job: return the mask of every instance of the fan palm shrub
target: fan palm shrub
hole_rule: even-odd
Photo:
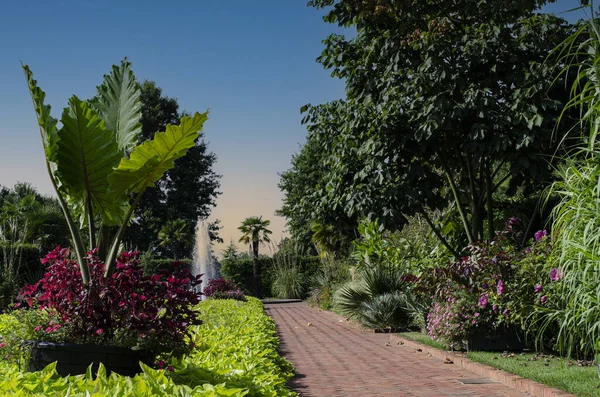
[[[423,308],[414,298],[411,287],[399,273],[382,267],[362,268],[358,274],[358,280],[347,283],[338,288],[334,297],[334,304],[343,314],[355,319],[369,328],[379,328],[406,329],[418,323],[423,323],[422,318]]]

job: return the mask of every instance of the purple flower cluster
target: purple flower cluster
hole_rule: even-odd
[[[502,295],[505,291],[505,286],[503,281],[501,280],[499,280],[497,286],[497,293],[499,296]]]
[[[465,320],[466,315],[457,312],[453,301],[447,302],[435,302],[431,307],[427,317],[427,333],[432,339],[454,341],[459,340],[465,333],[468,326]]]
[[[521,219],[517,217],[512,217],[507,220],[505,228],[507,232],[512,232],[515,230],[513,229],[515,226],[519,226],[521,223]]]
[[[485,294],[481,296],[478,303],[481,308],[485,308],[488,304],[488,294]]]
[[[548,231],[542,230],[536,232],[531,246],[519,251],[518,243],[522,241],[521,220],[513,217],[506,222],[506,228],[497,234],[493,241],[489,243],[476,242],[465,247],[462,258],[449,266],[433,269],[431,273],[419,279],[420,289],[431,296],[432,303],[429,308],[427,330],[430,337],[452,343],[463,340],[472,332],[486,332],[502,325],[509,325],[522,315],[524,306],[529,307],[533,304],[546,304],[551,301],[553,286],[542,281],[543,267],[551,249],[551,242]],[[553,269],[550,273],[550,281],[557,281],[563,278],[564,274],[561,269]]]
[[[550,272],[549,276],[551,281],[557,281],[561,280],[564,276],[564,272],[563,271],[556,268],[553,268]]]
[[[546,230],[538,230],[534,235],[535,240],[539,242],[540,241],[549,234],[548,233]]]

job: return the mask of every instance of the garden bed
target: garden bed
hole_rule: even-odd
[[[563,390],[578,396],[587,397],[600,397],[600,380],[598,376],[598,370],[596,366],[581,366],[582,363],[550,355],[529,352],[517,353],[481,352],[475,351],[466,353],[456,353],[456,354],[478,363],[487,365],[527,379],[542,383],[548,386]],[[416,332],[407,332],[398,334],[399,336],[437,349],[448,350],[447,346],[436,341],[423,334]]]
[[[293,374],[292,365],[277,354],[278,340],[273,321],[265,315],[262,304],[256,299],[248,297],[248,302],[228,300],[209,300],[198,305],[204,325],[193,327],[193,340],[197,348],[191,355],[177,362],[166,363],[165,369],[155,369],[142,365],[143,372],[132,378],[124,377],[117,374],[106,376],[105,369],[101,367],[95,380],[90,370],[87,375],[60,377],[52,364],[39,372],[32,373],[24,372],[16,365],[0,361],[0,395],[18,392],[25,396],[62,396],[68,392],[72,395],[83,395],[154,396],[296,396],[286,388],[286,382]]]

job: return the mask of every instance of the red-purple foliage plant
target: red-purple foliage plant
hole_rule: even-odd
[[[116,271],[109,277],[104,277],[105,264],[98,259],[95,250],[88,253],[90,285],[84,286],[77,262],[68,258],[68,250],[59,247],[48,254],[42,261],[46,266],[46,274],[37,284],[24,286],[20,294],[20,299],[31,307],[55,309],[68,331],[70,342],[79,342],[119,344],[118,338],[127,346],[137,345],[157,353],[169,353],[182,354],[189,350],[185,340],[190,326],[201,323],[194,308],[200,299],[195,289],[201,282],[200,276],[192,276],[189,270],[177,265],[173,273],[161,272],[152,276],[145,276],[137,260],[137,252],[124,252],[117,258]]]
[[[206,297],[216,299],[233,299],[242,301],[246,301],[243,291],[238,287],[231,281],[223,278],[209,280],[207,286],[204,288],[203,292]]]

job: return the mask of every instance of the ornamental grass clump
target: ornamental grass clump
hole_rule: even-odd
[[[577,31],[554,50],[560,55],[556,66],[562,68],[561,75],[574,70],[578,73],[572,83],[570,100],[563,112],[579,109],[581,131],[586,146],[572,151],[562,159],[562,163],[556,170],[557,179],[547,196],[556,195],[561,199],[552,212],[554,233],[553,240],[554,252],[552,258],[553,269],[549,279],[560,286],[553,297],[546,296],[545,303],[536,310],[540,323],[538,341],[542,341],[548,332],[556,333],[556,347],[562,352],[569,355],[600,357],[600,307],[599,303],[600,275],[598,268],[600,260],[600,168],[598,161],[600,146],[598,139],[600,128],[600,70],[598,66],[600,59],[600,25],[595,12],[590,6],[591,18],[579,25]]]

